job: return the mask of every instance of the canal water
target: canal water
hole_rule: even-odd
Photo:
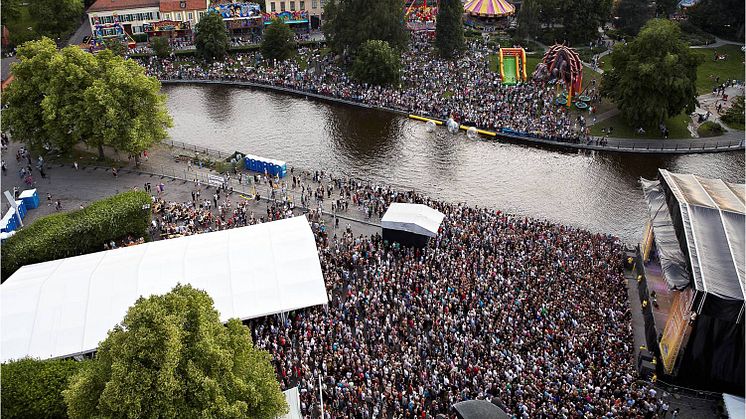
[[[659,167],[676,172],[690,173],[742,183],[744,178],[744,152],[664,156],[563,151],[526,145],[506,144],[490,138],[470,139],[462,133],[452,135],[441,127],[429,134],[424,124],[394,114],[323,102],[253,89],[221,86],[180,85],[162,87],[168,98],[168,107],[174,119],[174,126],[170,132],[173,140],[231,152],[238,151],[287,161],[288,165],[311,170],[320,169],[414,189],[444,200],[499,209],[510,213],[546,219],[595,231],[616,234],[629,243],[638,243],[647,214],[639,183],[639,177],[654,178]]]

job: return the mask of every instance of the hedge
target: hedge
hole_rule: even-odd
[[[150,205],[151,199],[148,194],[142,191],[128,191],[93,203],[84,209],[46,216],[23,228],[3,243],[1,251],[2,257],[2,281],[6,279],[19,268],[25,265],[101,251],[104,243],[123,238],[130,234],[139,237],[146,236],[150,220],[150,211],[142,207]]]
[[[67,409],[61,393],[67,386],[69,379],[83,367],[86,366],[86,362],[79,362],[72,360],[38,360],[27,358],[3,364],[0,371],[2,376],[1,409],[0,413],[3,419],[26,418],[42,418],[46,419],[67,418]]]
[[[711,137],[723,135],[724,131],[723,127],[719,124],[713,121],[707,121],[698,126],[697,132],[700,137]]]

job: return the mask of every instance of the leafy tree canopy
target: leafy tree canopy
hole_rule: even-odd
[[[77,28],[81,21],[83,14],[83,0],[34,0],[30,2],[29,10],[31,15],[38,24],[38,30],[41,35],[48,36],[54,38],[63,38]]]
[[[436,34],[435,45],[440,55],[444,58],[449,59],[453,58],[465,48],[463,21],[463,16],[464,12],[463,5],[460,0],[441,0],[439,6],[436,25]]]
[[[615,6],[614,14],[618,19],[616,23],[619,29],[627,35],[636,36],[647,21],[653,17],[655,12],[649,0],[620,0]]]
[[[150,39],[151,47],[155,53],[157,57],[161,58],[165,58],[171,55],[172,51],[169,41],[167,37],[155,37]]]
[[[626,121],[636,127],[653,127],[670,117],[678,115],[683,111],[692,112],[696,104],[696,70],[701,58],[690,50],[686,44],[680,40],[680,27],[675,23],[667,20],[653,19],[646,24],[637,37],[626,45],[617,45],[609,57],[612,68],[604,73],[602,83],[602,93],[616,103]]]
[[[287,406],[268,353],[253,346],[249,329],[236,319],[230,319],[224,327],[209,295],[188,285],[179,285],[167,294],[140,299],[129,309],[122,322],[113,329],[99,347],[96,357],[88,366],[73,377],[67,390],[63,392],[70,418],[111,417],[147,417],[192,419],[205,418],[273,418],[286,412]]]
[[[87,363],[70,360],[39,360],[27,358],[3,364],[1,368],[2,381],[1,404],[1,414],[4,419],[25,418],[37,418],[41,419],[66,418],[66,407],[61,392],[66,387],[71,376],[78,372]]]
[[[332,50],[339,54],[348,53],[354,55],[362,44],[369,40],[380,40],[387,41],[390,46],[399,50],[406,46],[408,39],[408,35],[404,26],[404,9],[401,0],[379,0],[372,4],[369,0],[329,0],[325,5],[323,30],[328,44]]]
[[[222,60],[227,53],[228,47],[228,35],[226,27],[222,17],[217,12],[208,12],[195,26],[195,46],[198,54],[209,62],[216,60]]]
[[[401,66],[399,53],[395,49],[391,48],[387,42],[379,40],[371,40],[364,43],[360,49],[352,65],[352,76],[360,82],[378,85],[385,85],[397,82],[399,78]]]
[[[541,23],[539,19],[540,15],[540,0],[523,0],[517,17],[518,23],[517,33],[520,37],[527,38],[533,38],[537,36],[541,27]]]
[[[744,4],[743,0],[703,0],[687,10],[687,14],[691,22],[695,25],[708,32],[721,37],[742,42],[744,41]]]
[[[14,82],[8,87],[4,98],[10,107],[3,112],[3,122],[13,134],[14,138],[38,150],[49,149],[68,150],[77,143],[82,142],[99,148],[99,154],[103,159],[103,146],[110,146],[136,155],[167,137],[166,129],[173,124],[165,106],[165,95],[160,94],[160,83],[154,78],[146,76],[143,68],[134,62],[115,55],[108,50],[92,55],[75,46],[69,46],[57,52],[54,41],[43,39],[26,43],[18,48],[18,62],[13,65]]]
[[[598,28],[608,21],[611,15],[612,5],[612,0],[535,0],[538,8],[538,14],[541,24],[549,26],[561,24],[561,28],[556,28],[559,35],[562,39],[556,39],[557,43],[566,41],[573,45],[582,45],[598,37]]]
[[[289,26],[279,19],[275,19],[269,27],[265,29],[263,37],[262,47],[262,54],[265,59],[282,61],[289,58],[292,54],[295,48],[294,33]]]

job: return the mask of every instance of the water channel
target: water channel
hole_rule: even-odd
[[[322,102],[253,89],[218,86],[181,85],[162,87],[168,95],[168,107],[174,119],[171,137],[178,141],[230,152],[234,150],[287,161],[289,166],[312,170],[321,169],[388,184],[405,186],[444,200],[494,208],[515,214],[546,219],[595,231],[616,234],[629,243],[638,243],[646,217],[646,211],[638,181],[640,177],[654,178],[659,167],[676,172],[690,173],[742,183],[744,178],[744,152],[660,156],[656,155],[574,152],[503,143],[493,139],[470,139],[462,133],[453,135],[441,128],[429,134],[423,123],[390,113]]]

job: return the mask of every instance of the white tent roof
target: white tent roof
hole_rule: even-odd
[[[169,292],[177,283],[188,284],[206,291],[213,299],[223,321],[233,318],[245,320],[327,303],[328,300],[314,237],[305,217],[297,217],[263,224],[155,242],[31,265],[22,267],[0,286],[1,339],[0,356],[2,362],[27,356],[44,359],[74,355],[95,350],[111,328],[122,320],[128,308],[139,298]]]
[[[661,169],[661,176],[674,195],[678,203],[688,248],[689,257],[696,289],[730,300],[744,300],[746,296],[746,281],[745,262],[746,256],[745,219],[746,207],[744,203],[746,194],[743,184],[727,183],[719,179],[710,179],[688,174],[677,174]]]
[[[726,408],[727,413],[729,418],[740,419],[744,418],[746,412],[745,399],[731,394],[723,393],[722,397]]]
[[[422,204],[392,203],[387,210],[381,221],[383,228],[403,231],[431,237],[436,237],[440,225],[445,216],[440,212],[427,206]]]
[[[279,419],[303,419],[300,407],[300,401],[298,387],[294,387],[283,392],[289,409],[288,413]]]

